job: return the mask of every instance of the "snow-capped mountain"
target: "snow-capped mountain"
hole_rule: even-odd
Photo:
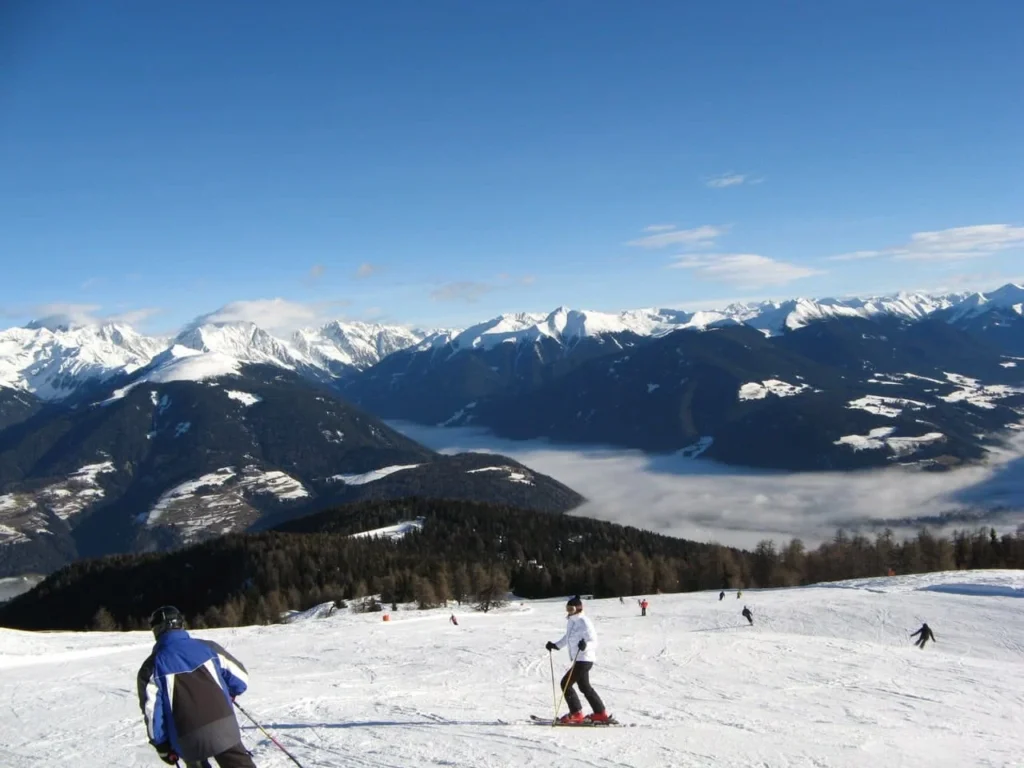
[[[0,386],[30,393],[41,399],[59,401],[74,395],[86,384],[94,385],[150,367],[155,367],[189,355],[185,350],[212,355],[213,367],[224,368],[229,357],[237,365],[266,364],[297,372],[314,380],[331,381],[375,364],[390,354],[433,337],[436,333],[397,326],[352,322],[332,321],[318,328],[301,329],[284,340],[248,321],[210,322],[201,317],[172,338],[148,337],[123,324],[86,325],[74,326],[36,323],[0,331]],[[191,369],[198,370],[198,361],[191,362]]]
[[[335,376],[343,375],[352,369],[362,370],[378,362],[391,353],[418,345],[426,339],[436,336],[439,332],[369,323],[332,321],[315,330],[299,330],[290,337],[291,346],[311,364]]]
[[[749,325],[769,335],[776,335],[804,327],[811,323],[834,318],[860,318],[869,319],[885,316],[891,316],[911,320],[920,320],[935,312],[953,307],[970,294],[950,294],[937,296],[915,293],[909,294],[901,293],[894,296],[882,297],[836,299],[831,298],[815,299],[798,298],[782,302],[767,301],[749,304],[734,304],[726,307],[721,313],[732,320]]]
[[[616,314],[560,307],[547,314],[523,313],[503,315],[475,325],[443,339],[455,350],[477,349],[488,350],[505,343],[525,343],[551,340],[563,345],[573,345],[582,339],[606,335],[625,334],[647,337],[656,337],[680,329],[704,329],[722,324],[735,324],[735,320],[724,313],[712,312],[691,313],[670,309],[645,309],[624,311]],[[431,341],[431,346],[437,346],[440,339]]]
[[[669,308],[638,309],[614,313],[560,307],[549,313],[518,313],[502,315],[460,330],[425,330],[371,323],[334,321],[280,338],[250,321],[215,322],[216,313],[202,316],[169,340],[145,336],[123,323],[72,327],[63,322],[44,321],[0,332],[0,385],[30,392],[44,400],[61,400],[74,394],[82,386],[129,374],[150,364],[157,355],[175,346],[226,356],[240,363],[271,364],[326,383],[372,367],[397,352],[428,352],[448,356],[468,351],[485,352],[505,346],[536,345],[547,348],[546,357],[561,354],[550,350],[575,351],[582,340],[611,341],[612,347],[640,339],[654,339],[679,330],[706,330],[745,323],[768,336],[781,335],[827,319],[896,317],[914,322],[933,315],[952,323],[975,322],[993,311],[1024,318],[1024,288],[1010,284],[989,293],[930,295],[913,293],[884,297],[832,299],[798,299],[729,305],[721,309],[692,312]]]
[[[61,399],[73,393],[84,383],[101,381],[120,374],[129,374],[147,365],[166,345],[165,341],[140,334],[126,324],[112,324],[72,327],[34,323],[25,327],[11,328],[0,332],[0,386],[28,391],[45,400]]]
[[[175,337],[173,344],[203,353],[213,353],[234,359],[241,363],[266,364],[291,370],[311,365],[308,359],[288,344],[278,339],[248,320],[219,323],[205,323],[188,327]]]
[[[948,308],[947,318],[949,322],[954,323],[981,315],[996,310],[1002,310],[1024,317],[1024,287],[1013,284],[1008,284],[990,293],[976,293],[968,295],[960,302]]]

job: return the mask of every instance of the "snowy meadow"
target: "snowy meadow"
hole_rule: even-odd
[[[620,721],[636,727],[567,729],[532,725],[529,715],[550,716],[554,708],[551,669],[559,676],[570,662],[565,650],[550,658],[543,645],[564,630],[564,601],[516,602],[486,615],[457,607],[458,627],[448,622],[450,610],[400,610],[383,623],[380,614],[341,613],[282,625],[196,631],[195,635],[217,640],[242,659],[250,671],[250,690],[238,701],[307,768],[409,768],[417,766],[460,768],[580,768],[749,766],[839,768],[886,765],[914,768],[1024,765],[1019,736],[1024,730],[1024,571],[977,571],[863,580],[780,590],[729,592],[721,602],[716,592],[650,596],[649,616],[641,619],[635,599],[585,601],[600,636],[592,682]],[[135,691],[135,673],[153,644],[149,633],[30,633],[0,629],[0,765],[11,768],[69,765],[160,766],[147,741]],[[243,717],[243,739],[261,768],[283,768],[295,765]],[[930,624],[938,641],[919,651],[909,640],[923,620]],[[752,627],[739,615],[744,604],[754,613]]]
[[[854,472],[794,473],[748,470],[675,455],[656,456],[626,449],[558,445],[543,441],[507,441],[480,429],[427,427],[406,422],[389,422],[390,426],[440,452],[479,451],[501,453],[569,485],[590,500],[573,514],[644,528],[669,535],[748,548],[768,537],[780,542],[799,537],[812,546],[830,538],[838,527],[870,533],[888,526],[898,534],[912,535],[925,523],[934,531],[991,525],[1001,532],[1015,530],[1024,520],[1024,435],[1017,434],[1002,448],[992,451],[987,463],[946,472],[926,472],[900,468]]]

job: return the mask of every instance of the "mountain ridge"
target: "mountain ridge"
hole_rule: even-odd
[[[813,299],[799,298],[728,305],[724,308],[691,312],[670,308],[653,308],[606,312],[560,307],[548,313],[516,313],[497,316],[461,329],[423,329],[402,325],[332,320],[314,328],[301,328],[282,338],[248,320],[220,320],[216,312],[200,316],[169,338],[146,336],[122,321],[77,325],[62,317],[43,318],[19,327],[0,330],[0,387],[25,390],[46,401],[71,397],[79,387],[127,375],[151,363],[157,355],[176,345],[229,355],[245,363],[271,363],[321,381],[339,380],[376,364],[394,352],[412,349],[419,351],[449,347],[453,352],[493,347],[506,343],[541,343],[549,341],[571,347],[583,339],[619,334],[655,337],[678,330],[701,330],[739,324],[751,325],[767,335],[779,335],[828,318],[897,316],[916,321],[937,313],[953,324],[997,309],[1024,314],[1024,287],[1008,284],[984,294],[954,293],[949,294],[899,293],[887,296]]]

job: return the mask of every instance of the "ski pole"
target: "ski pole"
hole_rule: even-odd
[[[551,674],[553,700],[553,704],[555,707],[555,711],[557,715],[557,686],[556,688],[553,660],[553,653],[549,648],[549,659]]]
[[[556,706],[554,716],[552,722],[553,727],[557,722],[557,713],[560,708],[562,701],[565,697],[568,688],[572,681],[572,673],[576,664],[576,660],[580,652],[578,648],[574,656],[573,656],[571,665],[566,676],[566,683],[564,687],[562,687],[562,694]]]
[[[269,738],[274,745],[278,748],[293,762],[300,768],[303,768],[302,764],[278,742],[276,738],[272,735],[241,706],[237,702],[233,702],[236,707],[265,735]]]

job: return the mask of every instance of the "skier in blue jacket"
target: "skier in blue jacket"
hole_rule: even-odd
[[[162,606],[151,615],[150,624],[156,640],[153,652],[139,670],[137,682],[140,705],[144,715],[150,743],[165,763],[176,766],[181,759],[187,768],[211,768],[207,758],[214,758],[221,768],[256,768],[241,742],[240,730],[234,713],[233,699],[247,690],[247,672],[240,662],[216,643],[192,638],[185,629],[183,615],[174,606]]]

